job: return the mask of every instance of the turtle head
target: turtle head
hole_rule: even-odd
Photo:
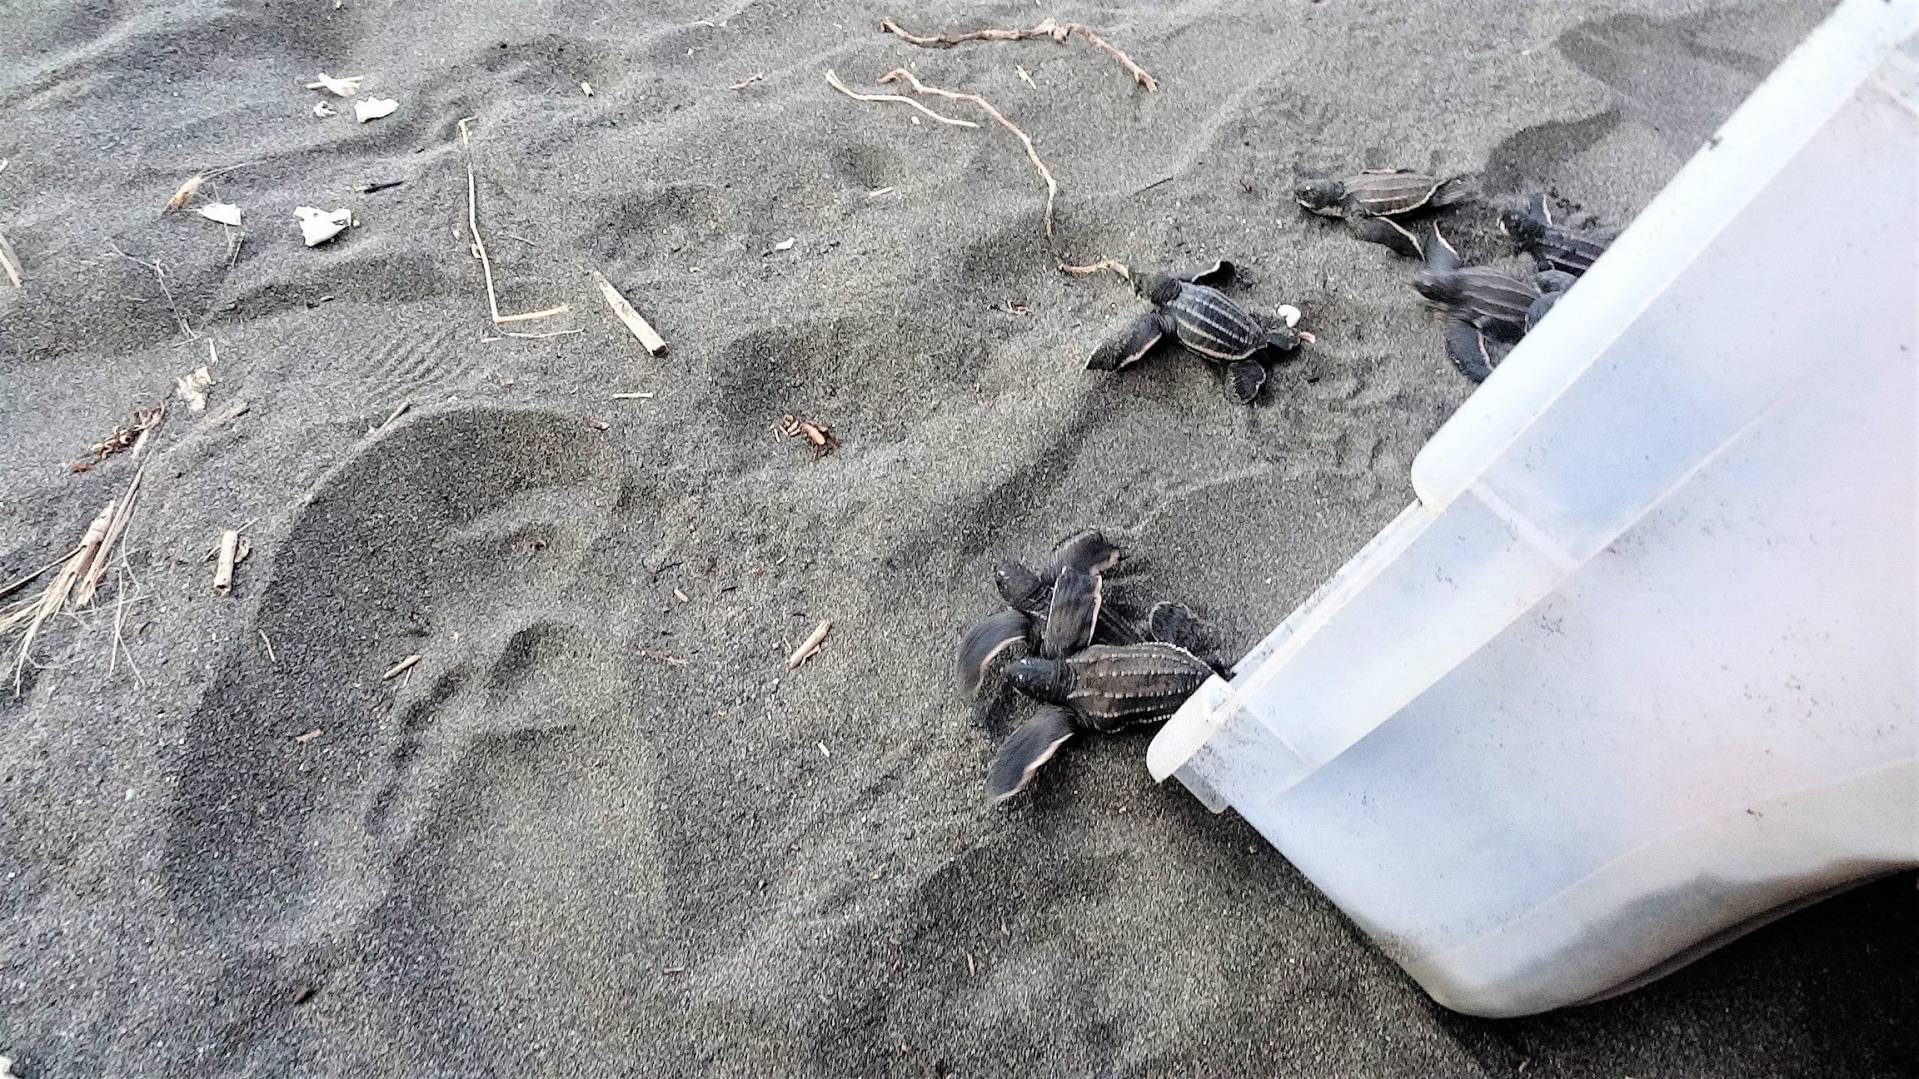
[[[1178,297],[1182,284],[1177,278],[1161,273],[1151,273],[1139,277],[1138,284],[1139,292],[1150,302],[1157,306],[1162,306],[1171,302]]]
[[[1314,212],[1325,212],[1334,208],[1345,196],[1344,185],[1340,180],[1328,178],[1302,180],[1294,186],[1294,197],[1300,205]]]
[[[1546,223],[1524,207],[1510,206],[1499,210],[1498,223],[1501,230],[1514,240],[1522,244],[1535,242],[1543,236]]]
[[[1422,269],[1414,273],[1410,283],[1411,287],[1430,303],[1439,306],[1446,306],[1457,302],[1461,294],[1458,284],[1452,274],[1428,269]]]
[[[1016,609],[1027,609],[1035,603],[1044,586],[1038,575],[1023,563],[1013,559],[1008,559],[1000,562],[995,568],[995,582],[997,590],[1005,602]]]
[[[1026,696],[1049,703],[1059,703],[1065,695],[1064,679],[1065,665],[1060,661],[1034,657],[1028,657],[1017,661],[1007,670],[1006,677],[1015,689]]]

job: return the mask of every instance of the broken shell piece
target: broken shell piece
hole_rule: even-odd
[[[214,380],[207,366],[202,366],[186,375],[179,377],[176,381],[177,392],[187,401],[189,411],[196,414],[204,411],[207,406],[208,395],[207,390]]]
[[[242,223],[242,209],[234,204],[215,202],[200,207],[199,212],[201,216],[225,225],[240,227]]]
[[[589,97],[593,96],[594,90],[590,83],[586,81],[581,81],[580,87],[584,95]]]
[[[1282,305],[1277,308],[1276,313],[1285,323],[1290,328],[1296,327],[1301,317],[1301,312],[1297,307],[1290,305]]]
[[[354,101],[354,110],[357,121],[363,123],[389,115],[397,109],[397,101],[392,99],[369,98]]]
[[[323,89],[341,97],[350,97],[357,93],[365,76],[359,76],[335,79],[323,72],[319,72],[317,81],[306,84],[306,88],[318,90]]]
[[[313,112],[316,117],[325,118],[338,115],[337,111],[328,106],[325,102],[320,102],[315,104]]]
[[[316,246],[334,237],[352,224],[352,214],[350,209],[344,208],[328,211],[302,205],[295,210],[306,247]]]

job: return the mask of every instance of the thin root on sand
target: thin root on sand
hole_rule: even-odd
[[[1042,38],[1048,38],[1062,45],[1075,33],[1111,56],[1148,92],[1157,92],[1158,82],[1129,56],[1088,27],[1074,22],[1060,23],[1049,17],[1031,28],[1019,29],[996,28],[932,37],[910,33],[888,19],[881,22],[881,30],[913,45],[928,48],[950,48],[964,43],[980,41],[1014,41]]]

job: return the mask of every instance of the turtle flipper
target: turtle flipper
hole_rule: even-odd
[[[1030,781],[1037,769],[1044,765],[1075,732],[1074,716],[1069,710],[1057,705],[1042,705],[1032,717],[1015,730],[1000,747],[989,767],[987,785],[989,795],[996,801],[1003,801],[1020,792]]]
[[[986,674],[997,658],[1014,649],[1025,645],[1031,624],[1029,618],[1021,612],[1003,607],[974,624],[963,637],[957,657],[957,670],[962,689],[970,695],[977,695]]]
[[[1445,346],[1448,357],[1466,378],[1476,383],[1482,382],[1491,374],[1493,365],[1483,331],[1471,323],[1460,319],[1450,319],[1445,329]]]
[[[1238,403],[1250,405],[1256,400],[1268,376],[1265,366],[1256,359],[1243,359],[1227,366],[1227,388],[1230,397]]]
[[[1525,199],[1524,205],[1527,211],[1548,225],[1553,224],[1553,218],[1545,196],[1542,192],[1534,192]]]
[[[1178,646],[1193,654],[1218,671],[1222,668],[1212,650],[1212,630],[1190,608],[1176,602],[1162,601],[1153,607],[1145,620],[1148,639]]]
[[[1127,324],[1125,328],[1101,344],[1088,362],[1087,369],[1111,371],[1121,369],[1139,360],[1165,336],[1166,330],[1160,313],[1156,310],[1140,316]]]
[[[1087,529],[1073,534],[1060,542],[1050,557],[1045,572],[1049,578],[1056,579],[1060,572],[1069,568],[1096,575],[1111,569],[1117,564],[1121,556],[1121,550],[1105,538],[1099,530]]]
[[[1564,289],[1544,292],[1532,302],[1525,314],[1524,323],[1525,332],[1530,333],[1546,316],[1552,308],[1565,294]]]
[[[1356,237],[1364,241],[1381,245],[1402,256],[1418,259],[1424,257],[1423,246],[1414,234],[1403,226],[1386,217],[1364,216],[1349,219],[1351,230]]]
[[[1060,659],[1075,653],[1091,644],[1098,618],[1102,589],[1101,578],[1086,572],[1068,567],[1061,572],[1054,586],[1051,605],[1041,634],[1040,654],[1047,659]]]
[[[1179,279],[1188,283],[1217,288],[1232,283],[1236,276],[1236,266],[1231,260],[1216,260],[1215,265]]]
[[[1463,260],[1458,253],[1435,224],[1432,228],[1429,240],[1423,249],[1428,269],[1436,273],[1446,273],[1459,269],[1463,264]]]

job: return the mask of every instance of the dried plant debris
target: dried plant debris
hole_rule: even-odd
[[[312,111],[315,116],[319,118],[326,118],[337,116],[338,112],[322,101],[315,104]]]
[[[1157,92],[1157,81],[1129,56],[1086,26],[1074,22],[1059,23],[1049,17],[1031,28],[1017,29],[994,28],[944,36],[932,37],[910,33],[889,20],[882,21],[880,29],[913,45],[930,48],[950,48],[963,43],[979,41],[1015,41],[1039,38],[1049,38],[1059,44],[1065,44],[1075,33],[1114,58],[1137,83],[1151,92]]]
[[[295,210],[305,245],[311,248],[332,239],[354,223],[351,210],[345,207],[329,211],[301,205]]]
[[[199,208],[199,214],[207,219],[236,228],[242,226],[242,210],[238,205],[222,202],[211,202]]]
[[[317,81],[305,84],[307,89],[324,90],[340,97],[350,97],[358,93],[365,76],[357,76],[342,78],[334,78],[320,71]]]
[[[663,339],[626,299],[602,272],[596,269],[592,271],[592,277],[608,307],[632,335],[651,354],[658,354],[667,347]]]
[[[186,375],[179,377],[176,381],[176,392],[187,401],[189,411],[196,414],[204,411],[207,406],[208,397],[207,390],[215,381],[208,367],[204,365]]]
[[[789,413],[780,417],[779,432],[789,438],[804,438],[813,449],[813,460],[817,461],[840,447],[840,440],[830,427]]]
[[[917,111],[943,124],[968,128],[978,128],[978,124],[972,121],[945,116],[906,96],[894,94],[869,94],[853,91],[842,82],[832,69],[825,71],[826,82],[839,92],[855,100],[866,102],[894,102],[906,104]]]
[[[0,232],[0,271],[3,271],[14,288],[23,288],[23,272],[17,256],[4,234]]]
[[[175,211],[183,207],[198,191],[207,178],[206,174],[199,173],[191,176],[181,183],[164,207],[163,214]]]
[[[130,413],[127,423],[117,427],[112,433],[88,447],[87,453],[91,455],[69,463],[69,471],[75,473],[85,472],[114,454],[122,452],[133,447],[141,436],[159,420],[162,414],[162,407],[157,406],[144,410],[135,410]]]
[[[809,636],[787,659],[788,670],[796,669],[808,659],[818,653],[832,626],[832,619],[824,619]]]
[[[235,566],[239,558],[239,546],[241,537],[238,530],[229,529],[223,532],[218,545],[218,554],[213,584],[215,595],[224,596],[231,594]]]
[[[356,100],[353,106],[356,119],[360,124],[390,115],[398,108],[398,101],[391,99],[365,98]]]

